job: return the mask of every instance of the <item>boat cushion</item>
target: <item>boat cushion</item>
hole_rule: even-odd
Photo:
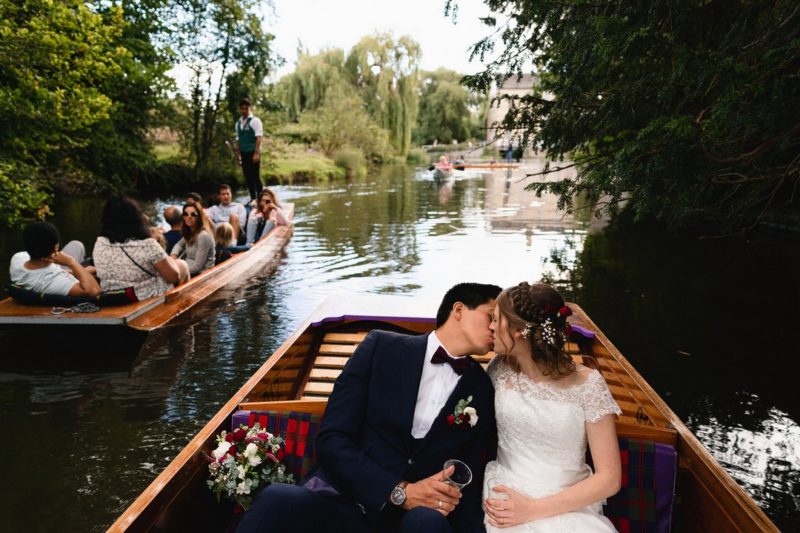
[[[646,440],[621,437],[619,442],[622,465],[622,487],[616,495],[608,499],[604,507],[604,515],[609,518],[620,533],[656,532],[669,533],[671,526],[677,467],[677,453],[673,446]]]
[[[132,287],[107,291],[102,292],[100,295],[93,297],[82,297],[66,296],[42,293],[26,289],[18,285],[9,282],[5,287],[6,292],[18,303],[24,305],[57,306],[70,307],[82,303],[88,302],[96,304],[100,306],[116,306],[139,302]]]
[[[257,423],[271,433],[282,437],[285,441],[286,456],[283,461],[288,473],[293,473],[297,481],[304,479],[316,460],[316,440],[322,418],[321,415],[292,411],[238,411],[233,414],[231,430],[243,425],[250,427]]]

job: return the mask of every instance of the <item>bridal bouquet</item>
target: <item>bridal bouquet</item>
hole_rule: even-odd
[[[294,483],[294,475],[286,474],[285,467],[281,462],[286,455],[283,439],[261,429],[257,422],[252,428],[242,425],[230,433],[223,431],[217,438],[218,445],[208,458],[210,478],[207,482],[209,487],[217,496],[218,501],[222,495],[235,501],[246,510],[258,489],[275,482]]]

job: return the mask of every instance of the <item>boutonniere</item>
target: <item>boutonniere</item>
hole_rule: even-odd
[[[459,426],[463,428],[468,424],[470,427],[474,427],[478,421],[478,415],[476,409],[470,406],[469,405],[473,398],[471,395],[468,398],[459,400],[454,410],[453,414],[448,415],[447,422],[449,426]]]

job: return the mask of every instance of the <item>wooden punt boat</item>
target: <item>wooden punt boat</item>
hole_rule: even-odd
[[[434,181],[443,181],[448,179],[453,176],[453,167],[448,165],[449,166],[441,166],[441,167],[437,165],[433,171],[433,177]]]
[[[308,318],[233,396],[115,522],[108,531],[224,531],[231,518],[231,505],[217,504],[206,484],[208,464],[204,457],[216,446],[215,435],[230,426],[233,413],[239,410],[289,410],[318,414],[322,412],[335,380],[350,356],[369,330],[376,328],[405,332],[421,333],[433,330],[435,305],[422,310],[417,299],[378,296],[347,298],[346,313],[330,300]],[[620,436],[648,439],[673,445],[677,449],[678,465],[673,531],[723,531],[730,532],[779,531],[748,495],[725,471],[579,306],[570,304],[575,314],[570,318],[571,324],[595,332],[594,338],[579,344],[571,343],[567,346],[574,358],[600,369],[623,412],[616,424]],[[492,353],[477,357],[485,365],[492,357]]]
[[[263,268],[277,259],[293,233],[294,204],[286,204],[283,209],[290,223],[285,226],[277,226],[247,252],[236,254],[226,261],[192,278],[189,282],[174,288],[163,295],[127,305],[105,307],[94,313],[69,313],[53,315],[49,306],[19,305],[11,297],[0,301],[0,327],[35,325],[125,326],[142,331],[150,331],[161,327],[190,309],[232,281],[243,278],[248,272]]]

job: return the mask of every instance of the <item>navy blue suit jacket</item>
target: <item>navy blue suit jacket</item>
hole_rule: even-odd
[[[400,480],[415,482],[441,471],[446,460],[459,459],[468,464],[473,473],[473,482],[463,490],[460,504],[448,517],[455,531],[484,531],[481,497],[485,459],[494,453],[493,445],[495,438],[494,392],[490,379],[477,362],[470,358],[470,363],[423,441],[415,446],[411,431],[427,343],[427,335],[412,336],[373,330],[358,347],[337,380],[328,403],[317,441],[318,469],[312,474],[326,481],[344,497],[352,498],[372,524],[382,522],[398,511],[387,501],[392,490]],[[476,426],[463,425],[449,426],[446,417],[452,413],[458,401],[470,396],[479,418]]]

